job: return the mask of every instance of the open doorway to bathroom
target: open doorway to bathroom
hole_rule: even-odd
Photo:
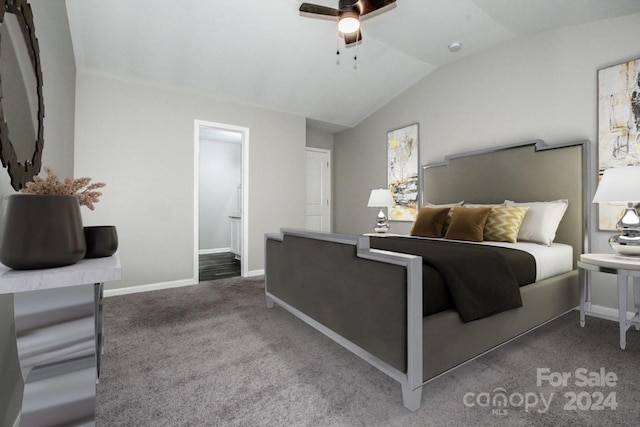
[[[200,282],[244,275],[246,260],[245,230],[247,213],[246,204],[245,165],[248,134],[248,129],[216,123],[196,121],[196,222],[196,227],[194,255],[194,273]]]

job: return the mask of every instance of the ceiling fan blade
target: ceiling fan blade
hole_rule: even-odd
[[[339,12],[337,9],[332,8],[324,6],[307,3],[302,3],[299,9],[300,12],[323,15],[332,16],[338,16]]]
[[[392,4],[396,2],[396,0],[361,0],[358,2],[360,9],[360,16],[362,16]]]
[[[355,5],[360,1],[358,0],[339,0],[338,9],[341,10],[348,10],[353,9]]]
[[[345,45],[349,45],[357,42],[362,40],[362,31],[357,31],[353,33],[343,33],[343,34],[345,41]]]

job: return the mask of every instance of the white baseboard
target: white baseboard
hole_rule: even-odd
[[[209,254],[224,253],[231,252],[231,249],[232,248],[229,247],[225,248],[204,249],[202,249],[197,252],[201,255]]]
[[[259,269],[261,270],[256,270],[248,271],[245,277],[254,277],[264,275],[265,272],[264,269]]]
[[[109,289],[104,289],[104,297],[110,297],[114,296],[158,290],[189,286],[196,285],[200,282],[192,279],[184,279],[176,281],[155,283],[121,288]],[[256,270],[249,271],[245,277],[255,277],[264,275],[264,269]]]
[[[194,281],[193,279],[185,279],[176,281],[155,283],[153,284],[140,285],[122,288],[110,289],[104,289],[104,297],[108,297],[143,292],[189,286],[198,284],[198,281]]]
[[[592,304],[591,306],[591,310],[585,313],[586,315],[612,321],[618,322],[619,310],[615,308]],[[627,319],[630,319],[634,317],[634,313],[627,311]]]

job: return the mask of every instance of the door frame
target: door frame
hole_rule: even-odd
[[[247,277],[249,272],[248,227],[250,211],[249,198],[249,128],[241,126],[200,120],[196,119],[194,123],[194,228],[193,269],[194,279],[197,284],[199,280],[199,189],[199,157],[200,135],[200,127],[205,127],[241,133],[242,137],[241,145],[242,149],[242,171],[241,175],[242,195],[242,204],[241,227],[242,234],[241,245],[241,277]]]
[[[305,152],[312,151],[326,154],[328,158],[327,157],[328,167],[328,178],[329,182],[328,186],[329,196],[329,232],[333,231],[333,196],[332,163],[332,150],[307,146],[305,148]],[[305,210],[305,216],[306,214],[306,208]]]

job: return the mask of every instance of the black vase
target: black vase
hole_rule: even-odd
[[[116,251],[118,247],[118,238],[115,226],[88,226],[84,228],[84,233],[87,249],[85,258],[94,258],[107,257],[113,255]]]
[[[81,215],[78,200],[75,196],[65,195],[48,195],[14,194],[5,197],[2,206],[2,216],[0,220],[0,262],[9,267],[22,270],[60,267],[73,264],[82,259],[86,251],[86,246]]]

